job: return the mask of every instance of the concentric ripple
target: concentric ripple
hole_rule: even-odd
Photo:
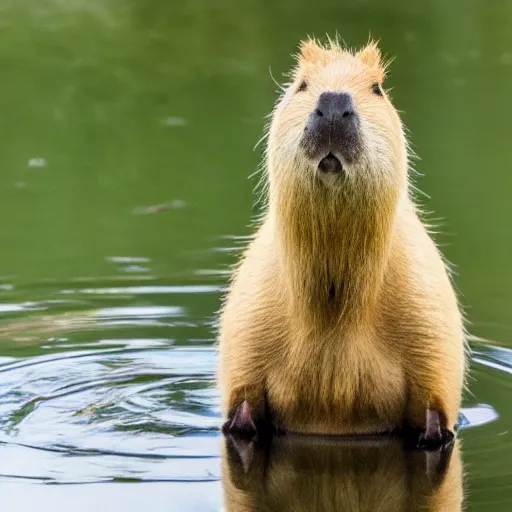
[[[0,304],[3,313],[26,311],[22,318],[4,316],[0,336],[6,337],[10,334],[20,341],[10,350],[14,356],[2,358],[0,366],[0,480],[23,480],[48,483],[84,483],[114,481],[166,481],[185,482],[214,481],[219,479],[218,438],[219,417],[214,383],[216,359],[211,324],[205,314],[195,314],[185,299],[174,305],[176,297],[193,294],[196,307],[202,306],[197,294],[206,293],[212,304],[218,301],[219,286],[207,285],[178,286],[153,283],[146,288],[131,286],[66,289],[69,310],[78,301],[82,308],[76,311],[62,311],[63,307],[44,301],[30,306],[30,314],[25,305]],[[78,298],[92,291],[96,298],[84,308]],[[141,302],[139,293],[150,296]],[[18,357],[20,351],[34,353]]]

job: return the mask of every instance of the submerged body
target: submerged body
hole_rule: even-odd
[[[237,267],[221,314],[219,379],[228,429],[250,431],[267,422],[278,430],[317,434],[355,434],[384,432],[407,426],[422,430],[429,437],[439,437],[441,429],[452,430],[457,421],[465,372],[465,346],[463,322],[454,290],[442,257],[419,217],[409,192],[407,146],[399,116],[380,86],[385,76],[378,49],[373,43],[354,55],[332,43],[327,49],[311,41],[303,44],[294,79],[274,110],[269,136],[267,159],[269,194],[267,212],[254,238]]]

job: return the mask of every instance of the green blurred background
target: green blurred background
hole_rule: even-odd
[[[509,86],[512,75],[511,1],[343,2],[198,0],[179,2],[112,0],[1,0],[0,5],[0,57],[3,64],[0,95],[2,145],[0,210],[5,223],[0,233],[2,273],[32,280],[50,276],[102,275],[109,272],[103,258],[106,253],[142,253],[158,260],[162,269],[189,270],[189,256],[211,247],[213,236],[247,233],[254,182],[247,179],[260,162],[260,153],[252,151],[276,96],[269,69],[278,81],[293,62],[290,56],[301,37],[337,33],[351,45],[361,45],[371,36],[381,39],[382,50],[394,58],[389,81],[395,103],[411,133],[412,145],[421,158],[416,167],[424,176],[417,185],[432,198],[424,205],[444,220],[439,243],[460,274],[458,280],[475,332],[504,342],[509,334],[511,236],[510,225],[509,119],[512,115]],[[134,208],[180,200],[186,206],[161,216],[135,215]],[[46,167],[28,167],[30,159],[44,158]]]

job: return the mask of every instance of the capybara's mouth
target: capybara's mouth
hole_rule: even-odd
[[[343,166],[340,160],[333,154],[331,152],[319,162],[318,168],[322,171],[328,173],[338,173],[343,171]]]

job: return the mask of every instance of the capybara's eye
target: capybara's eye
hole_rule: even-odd
[[[379,84],[380,83],[374,83],[372,86],[372,91],[376,94],[380,96],[384,95],[383,94],[382,90]]]
[[[298,88],[297,87],[297,92],[302,92],[306,90],[307,88],[307,83],[304,79],[300,84]]]

